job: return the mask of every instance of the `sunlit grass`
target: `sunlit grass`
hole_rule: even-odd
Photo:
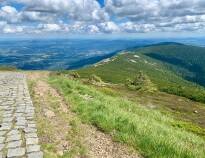
[[[114,139],[133,147],[140,152],[143,156],[147,157],[158,158],[168,158],[166,157],[175,158],[203,158],[205,154],[205,143],[204,139],[198,136],[191,132],[189,132],[184,129],[177,126],[172,126],[175,120],[155,110],[151,110],[121,98],[113,96],[107,95],[104,93],[98,91],[93,87],[83,85],[80,81],[75,81],[62,77],[52,77],[49,82],[62,94],[66,101],[72,102],[72,108],[84,122],[93,124],[101,130],[112,135]]]

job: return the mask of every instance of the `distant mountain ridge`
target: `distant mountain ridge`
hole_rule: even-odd
[[[120,83],[124,84],[127,78],[134,78],[136,74],[142,71],[149,76],[152,81],[157,85],[160,91],[164,91],[170,93],[179,95],[184,96],[197,101],[205,102],[205,90],[203,86],[205,86],[205,48],[188,45],[172,42],[165,42],[163,43],[148,45],[148,46],[129,49],[118,55],[111,58],[109,62],[100,62],[99,64],[78,70],[78,71],[82,76],[87,77],[91,74],[95,74],[99,76],[104,80],[108,82],[116,83]]]
[[[130,51],[135,51],[136,49],[149,47],[154,46],[170,45],[185,45],[185,44],[177,42],[162,42],[154,44],[150,44],[143,46],[137,46],[125,49],[125,50]]]

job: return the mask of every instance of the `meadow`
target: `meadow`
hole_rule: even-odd
[[[112,136],[114,140],[125,144],[136,149],[138,151],[145,157],[160,158],[170,157],[175,158],[191,158],[195,157],[200,158],[204,157],[205,153],[205,142],[204,138],[179,126],[174,126],[179,122],[168,115],[164,114],[157,110],[149,109],[133,102],[117,96],[113,96],[105,94],[93,87],[85,85],[80,81],[74,80],[64,76],[56,76],[54,75],[50,77],[49,82],[53,87],[55,87],[64,98],[66,102],[72,105],[71,108],[81,119],[85,123],[94,125],[100,130]]]

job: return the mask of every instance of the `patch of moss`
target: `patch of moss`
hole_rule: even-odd
[[[196,134],[204,137],[205,139],[205,129],[202,128],[190,122],[178,121],[174,121],[173,123],[172,121],[172,126],[178,128],[183,129],[187,131],[189,131]]]

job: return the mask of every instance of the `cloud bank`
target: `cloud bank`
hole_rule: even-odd
[[[138,33],[161,32],[196,32],[204,31],[205,25],[205,0],[135,0],[106,0],[104,5],[102,7],[97,0],[0,0],[0,33],[22,33],[27,34],[34,33],[38,34],[48,32],[58,32],[78,34],[80,33],[91,34],[108,33],[106,34],[115,33]]]

